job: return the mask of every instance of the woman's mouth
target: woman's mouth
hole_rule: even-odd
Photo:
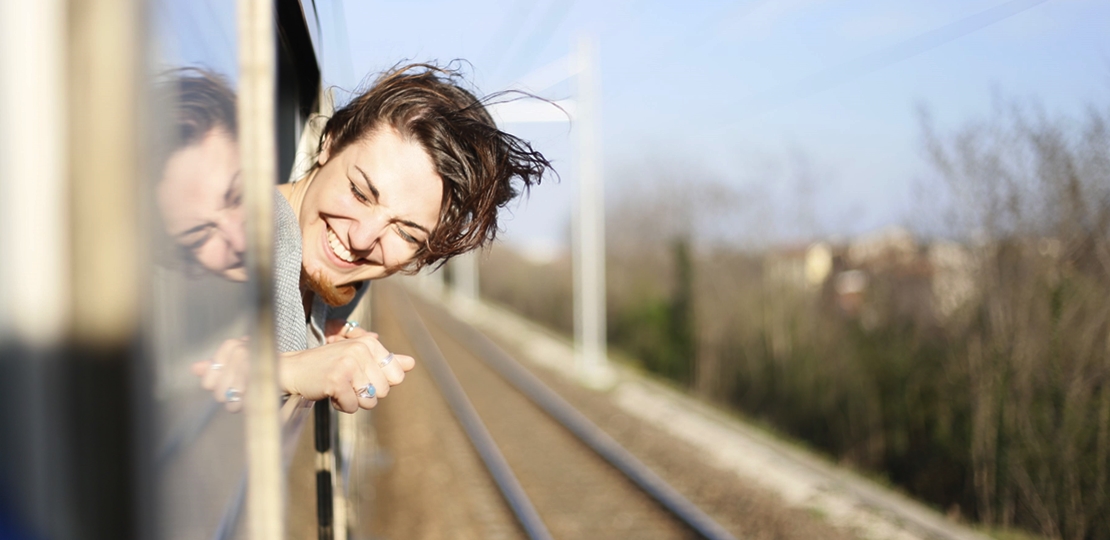
[[[336,257],[343,261],[355,265],[356,259],[352,254],[342,243],[335,232],[329,227],[327,227],[327,242],[333,253]]]

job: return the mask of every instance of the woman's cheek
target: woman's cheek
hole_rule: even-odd
[[[393,267],[405,264],[409,262],[415,254],[415,248],[409,243],[400,238],[395,238],[391,240],[386,258],[386,267]]]
[[[225,266],[222,261],[218,256],[218,252],[214,247],[215,241],[211,239],[203,245],[195,253],[196,260],[205,268],[211,271],[216,272],[224,270]]]

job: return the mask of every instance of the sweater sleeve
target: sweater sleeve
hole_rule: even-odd
[[[307,349],[306,326],[303,303],[300,288],[300,276],[302,264],[302,241],[300,228],[295,214],[284,196],[274,190],[274,321],[278,352],[289,352]]]

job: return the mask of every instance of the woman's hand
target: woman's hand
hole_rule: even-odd
[[[346,339],[358,338],[367,335],[371,336],[377,340],[378,334],[365,330],[352,321],[348,321],[343,319],[330,319],[325,322],[324,329],[324,333],[327,343],[332,343]]]
[[[194,363],[192,367],[193,373],[201,378],[201,385],[204,389],[212,392],[215,400],[224,404],[229,412],[238,412],[242,407],[242,400],[249,373],[249,348],[248,337],[225,340],[217,349],[212,358]]]
[[[382,365],[391,355],[377,339],[377,335],[355,327],[335,341],[316,348],[283,354],[280,358],[279,381],[285,391],[301,395],[310,400],[330,399],[337,410],[350,413],[363,409],[373,408],[379,399],[387,395],[390,387],[402,383],[406,372],[414,368],[415,360],[407,355],[392,355],[392,360]],[[368,383],[374,386],[374,397],[367,397],[365,393]],[[354,330],[360,330],[361,334],[355,335]]]

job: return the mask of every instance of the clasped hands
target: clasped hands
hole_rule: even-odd
[[[393,360],[383,365],[390,353],[378,340],[378,335],[356,326],[351,327],[343,320],[327,320],[324,328],[327,343],[320,347],[281,354],[279,358],[279,385],[284,392],[300,395],[310,400],[330,399],[334,408],[351,414],[359,409],[371,409],[388,394],[390,387],[402,383],[406,373],[414,367],[415,361],[411,356],[394,354]],[[216,401],[223,403],[229,411],[235,412],[241,409],[241,398],[249,373],[249,344],[247,338],[228,339],[219,346],[212,358],[193,364],[192,370],[201,380],[202,388],[212,392]],[[371,393],[366,392],[367,385],[374,385]]]

